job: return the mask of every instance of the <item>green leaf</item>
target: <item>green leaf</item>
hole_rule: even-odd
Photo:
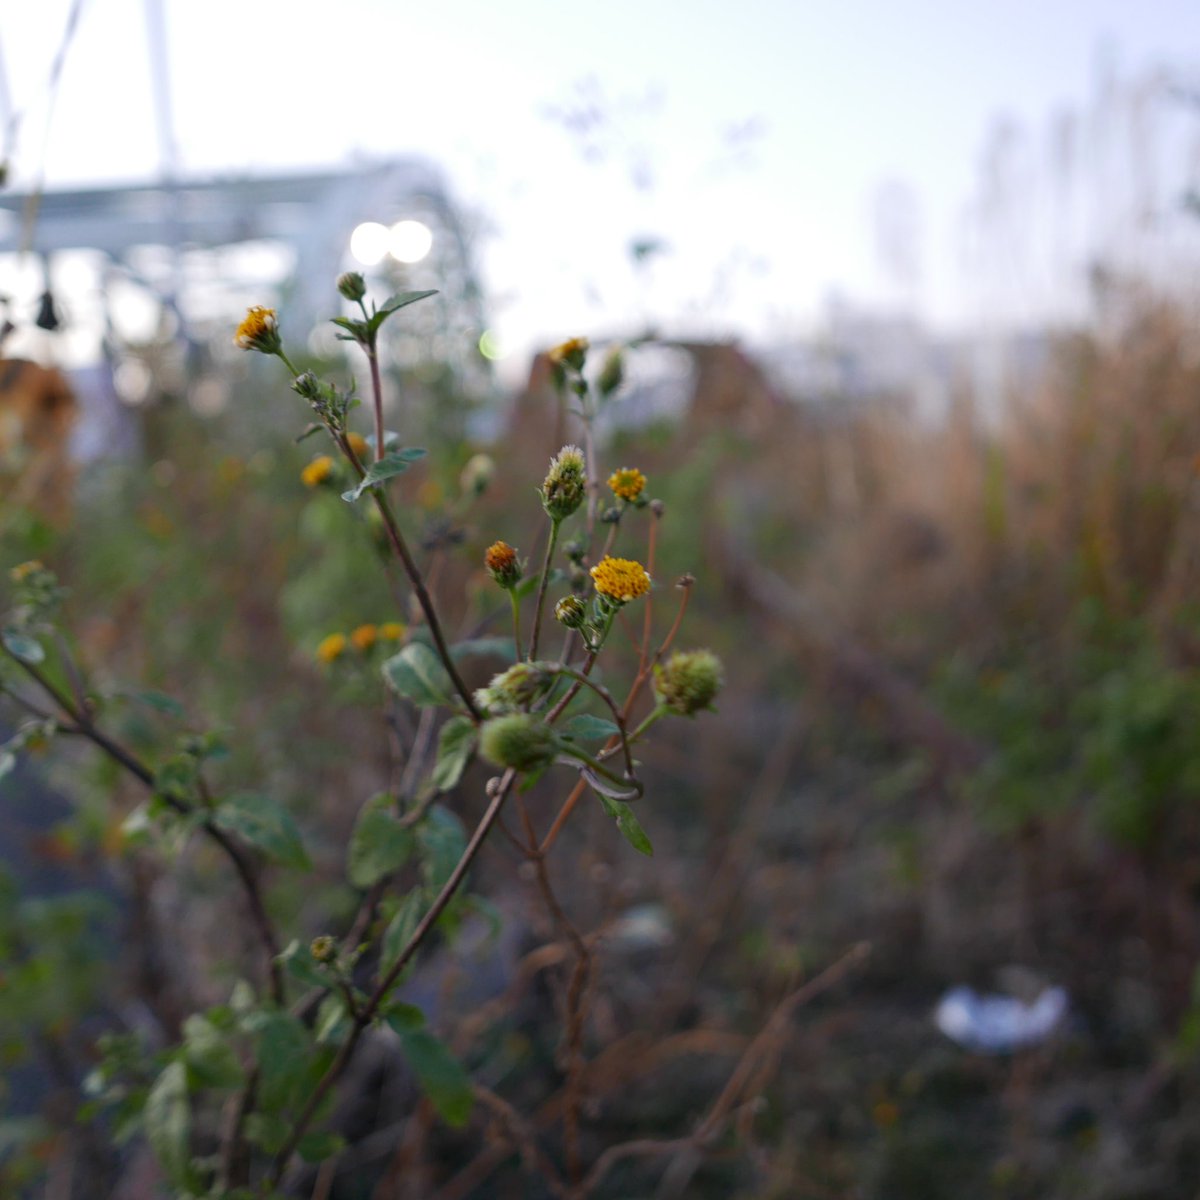
[[[433,805],[417,828],[417,837],[422,850],[422,867],[427,885],[434,891],[440,890],[453,871],[466,848],[466,836],[461,823],[455,815],[441,805]]]
[[[319,1007],[314,1025],[314,1033],[319,1044],[324,1044],[336,1039],[338,1034],[346,1028],[347,1016],[345,998],[339,993],[335,992],[328,995],[323,999]]]
[[[365,341],[369,332],[367,323],[349,318],[342,316],[330,318],[331,322],[343,329],[347,330],[350,336],[348,340]]]
[[[401,902],[386,930],[383,939],[381,953],[381,974],[385,974],[396,961],[401,953],[407,946],[426,908],[424,893],[418,888],[408,894]]]
[[[0,779],[2,779],[14,770],[17,762],[15,755],[7,750],[0,753]]]
[[[541,572],[537,572],[522,580],[513,591],[519,600],[533,595],[537,587]],[[558,568],[553,568],[547,579],[547,588],[566,578],[565,572]]]
[[[615,819],[618,829],[629,844],[640,853],[652,857],[654,853],[652,844],[629,806],[621,801],[612,799],[602,793],[597,793],[607,813]]]
[[[359,499],[364,491],[389,479],[404,473],[412,464],[425,456],[426,450],[419,448],[411,448],[403,450],[388,452],[381,458],[371,463],[363,477],[356,486],[343,494],[342,498],[348,502],[353,502]]]
[[[393,690],[420,706],[449,704],[452,686],[449,676],[434,650],[421,642],[411,642],[383,664],[384,677]]]
[[[437,289],[420,291],[405,291],[396,293],[385,301],[377,312],[384,316],[390,315],[395,311],[429,297],[437,294]]]
[[[458,716],[450,719],[443,726],[439,735],[438,756],[432,774],[432,783],[441,792],[446,792],[454,788],[459,782],[475,748],[476,740],[476,727],[469,718]]]
[[[413,1028],[411,1022],[398,1015],[389,1015],[388,1022],[398,1035],[402,1052],[424,1092],[446,1124],[457,1127],[465,1125],[470,1116],[474,1101],[472,1082],[467,1072],[441,1041],[423,1028]]]
[[[183,1054],[187,1067],[200,1086],[223,1089],[240,1087],[244,1081],[244,1074],[239,1057],[227,1037],[204,1015],[194,1014],[186,1019],[183,1028],[184,1039]]]
[[[511,636],[497,636],[471,639],[460,642],[450,647],[450,654],[456,662],[464,658],[475,657],[495,657],[512,664],[515,660],[514,643]]]
[[[189,1148],[190,1114],[187,1085],[187,1071],[183,1060],[171,1063],[161,1072],[148,1095],[143,1116],[147,1137],[159,1164],[170,1181],[176,1185],[184,1184],[189,1174]]]
[[[400,869],[409,858],[414,847],[414,836],[411,830],[403,825],[391,809],[391,798],[385,794],[380,794],[367,801],[359,813],[348,847],[348,875],[351,883],[358,888],[368,888],[386,876]]]
[[[328,987],[330,982],[328,976],[324,974],[313,957],[309,946],[303,944],[298,940],[293,940],[276,959],[290,974],[301,982],[311,987]]]
[[[581,714],[572,718],[563,725],[562,730],[566,735],[585,740],[600,739],[606,739],[619,734],[620,730],[614,722],[591,715]]]
[[[38,664],[44,661],[45,655],[44,649],[36,639],[12,627],[4,628],[0,638],[4,645],[13,656],[22,661],[32,665]]]
[[[307,1134],[297,1143],[297,1151],[302,1159],[309,1163],[317,1163],[339,1154],[345,1146],[345,1139],[339,1134],[327,1131]]]
[[[300,869],[311,869],[312,864],[305,849],[298,829],[289,812],[278,802],[268,796],[252,793],[237,793],[224,800],[215,813],[215,821],[218,826],[236,834],[261,850],[269,857],[280,864]]]
[[[260,1073],[259,1106],[263,1112],[277,1113],[299,1098],[312,1063],[312,1037],[299,1019],[286,1012],[262,1012],[253,1022],[258,1038],[256,1057]]]

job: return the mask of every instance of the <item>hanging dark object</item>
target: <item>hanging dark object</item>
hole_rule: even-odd
[[[35,320],[37,327],[49,331],[54,331],[61,327],[61,320],[56,309],[52,293],[48,289],[41,294],[38,314]]]

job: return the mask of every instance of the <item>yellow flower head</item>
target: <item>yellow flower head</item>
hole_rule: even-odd
[[[347,442],[354,453],[360,460],[367,456],[369,448],[366,438],[356,432],[348,432],[346,435]]]
[[[345,651],[347,646],[347,639],[345,634],[339,632],[331,634],[324,638],[318,646],[316,652],[316,657],[323,663],[331,663],[341,656]]]
[[[306,487],[315,488],[328,480],[333,472],[333,459],[326,455],[319,455],[303,468],[300,478]]]
[[[635,561],[606,556],[590,570],[597,593],[621,605],[644,595],[650,588],[651,578],[642,565]]]
[[[406,626],[400,622],[387,622],[382,624],[378,628],[378,635],[381,640],[398,642],[403,638],[406,631]]]
[[[264,306],[254,306],[248,309],[247,314],[236,330],[234,341],[239,348],[246,350],[255,350],[265,353],[276,353],[280,347],[280,343],[275,310]]]
[[[357,627],[350,633],[349,637],[356,649],[364,653],[370,650],[377,640],[379,632],[375,624],[366,623]]]
[[[13,567],[9,572],[11,580],[16,583],[20,583],[24,581],[32,575],[43,570],[43,564],[38,560],[30,560]]]
[[[589,346],[588,339],[581,337],[574,337],[551,349],[548,353],[549,360],[556,365],[566,365],[580,371],[584,364]]]
[[[623,467],[613,473],[608,480],[608,485],[617,498],[631,502],[635,501],[642,492],[646,484],[646,478],[642,472],[636,468]]]

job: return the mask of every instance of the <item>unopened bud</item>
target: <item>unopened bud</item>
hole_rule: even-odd
[[[361,273],[351,271],[344,273],[338,277],[336,285],[339,293],[348,301],[355,302],[362,300],[367,292],[364,278]]]
[[[587,613],[587,608],[583,601],[573,594],[560,599],[555,608],[555,616],[558,621],[567,628],[577,630],[583,627],[586,621]]]
[[[337,948],[335,939],[329,935],[321,935],[313,940],[310,947],[311,956],[318,962],[325,963],[332,961],[336,954]]]
[[[486,550],[484,561],[486,568],[493,579],[498,585],[506,590],[510,590],[520,581],[522,573],[521,564],[513,547],[502,541],[498,541]]]

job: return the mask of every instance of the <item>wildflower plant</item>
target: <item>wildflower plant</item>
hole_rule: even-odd
[[[477,1099],[496,1113],[504,1104],[469,1073],[395,990],[439,928],[463,909],[472,865],[507,808],[516,808],[521,834],[509,834],[529,864],[546,907],[578,960],[562,996],[567,1073],[558,1162],[544,1150],[534,1155],[556,1194],[587,1196],[609,1168],[608,1158],[587,1169],[580,1135],[584,1112],[582,1043],[594,949],[571,925],[544,865],[582,799],[591,793],[633,850],[650,856],[651,840],[633,807],[646,793],[633,749],[655,722],[669,715],[693,716],[712,705],[721,685],[721,664],[707,650],[669,654],[681,626],[694,580],[679,579],[668,632],[655,640],[655,602],[671,593],[652,578],[662,505],[645,502],[646,477],[634,466],[601,473],[592,428],[596,405],[620,385],[621,359],[610,353],[594,395],[587,376],[589,343],[577,337],[550,352],[555,380],[579,420],[579,440],[554,455],[527,514],[542,525],[524,544],[541,546],[536,573],[492,528],[482,567],[511,612],[511,633],[453,641],[442,608],[411,544],[392,486],[425,455],[385,428],[378,337],[383,324],[433,292],[402,292],[376,306],[361,275],[347,273],[336,289],[354,312],[333,322],[367,362],[369,435],[349,428],[360,403],[354,388],[295,367],[274,309],[252,307],[234,335],[239,348],[276,359],[329,443],[302,471],[308,488],[336,485],[345,503],[368,510],[407,586],[402,616],[333,630],[309,651],[323,671],[375,670],[412,727],[403,780],[363,801],[345,852],[345,875],[359,905],[345,925],[314,937],[287,928],[267,889],[274,873],[309,874],[314,866],[296,817],[271,795],[226,785],[216,769],[220,745],[211,735],[187,733],[154,761],[121,742],[105,725],[104,708],[58,625],[61,590],[53,571],[34,561],[11,569],[12,598],[0,635],[0,687],[27,719],[0,753],[0,775],[12,769],[17,755],[62,733],[85,739],[144,790],[146,801],[125,824],[126,836],[156,846],[202,838],[222,857],[238,887],[257,950],[257,963],[243,963],[227,1004],[187,1016],[178,1042],[150,1056],[123,1035],[109,1038],[88,1084],[95,1110],[115,1113],[126,1136],[143,1133],[175,1195],[192,1197],[269,1198],[286,1186],[298,1161],[336,1158],[344,1144],[330,1124],[333,1095],[364,1040],[381,1027],[390,1028],[433,1109],[451,1125],[465,1124]],[[470,833],[463,828],[459,798],[475,761],[494,769],[483,788],[487,804]],[[460,474],[464,505],[484,496],[495,467],[477,454]],[[468,687],[462,663],[488,654],[508,661],[483,687]],[[613,646],[612,630],[635,608],[633,661]],[[550,816],[541,818],[528,794],[540,779],[543,798],[564,789]],[[603,481],[620,507],[607,520],[599,504]],[[622,558],[613,554],[622,533],[635,542]]]

